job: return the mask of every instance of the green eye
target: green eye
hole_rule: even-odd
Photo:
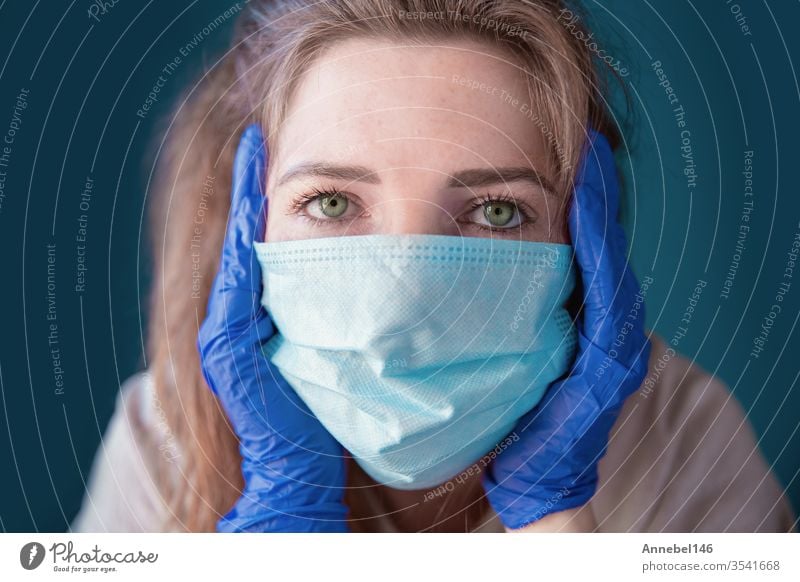
[[[333,195],[327,195],[319,198],[319,204],[321,212],[327,217],[332,218],[336,218],[342,215],[347,210],[348,204],[348,199],[338,193]]]
[[[487,202],[483,207],[485,217],[492,226],[502,227],[508,225],[514,217],[516,210],[516,206],[514,203],[502,201],[496,201],[492,202]]]

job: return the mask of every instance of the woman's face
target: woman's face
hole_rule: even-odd
[[[305,73],[293,97],[269,164],[267,188],[269,207],[266,241],[372,234],[438,234],[519,239],[530,241],[568,242],[563,195],[552,190],[553,172],[546,155],[547,141],[537,120],[535,104],[530,104],[525,77],[511,61],[490,47],[465,41],[441,48],[396,45],[370,40],[353,40],[334,45]]]

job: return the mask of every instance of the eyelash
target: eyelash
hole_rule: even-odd
[[[535,221],[536,217],[530,214],[511,196],[506,193],[496,195],[490,194],[477,198],[465,214],[470,214],[488,203],[506,202],[513,204],[520,216],[520,222],[518,226],[509,228],[493,227],[473,222],[471,224],[483,230],[495,232],[509,231],[515,228],[522,228]],[[314,188],[310,191],[299,195],[291,202],[289,214],[302,214],[309,204],[323,197],[339,196],[347,199],[348,203],[353,202],[349,196],[335,187]],[[329,221],[306,216],[316,225]]]
[[[514,227],[493,227],[483,224],[471,223],[476,227],[486,231],[495,232],[511,231],[531,225],[535,220],[535,214],[530,215],[516,199],[506,193],[502,193],[496,195],[490,194],[477,198],[466,214],[470,214],[488,203],[506,202],[513,205],[520,216],[520,224]]]

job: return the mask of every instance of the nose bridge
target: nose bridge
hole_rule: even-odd
[[[382,231],[387,234],[450,234],[455,223],[453,218],[443,206],[435,201],[411,195],[402,195],[383,202],[380,210]]]

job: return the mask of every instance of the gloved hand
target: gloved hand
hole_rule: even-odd
[[[275,332],[274,324],[260,302],[262,291],[261,275],[252,243],[265,232],[267,198],[263,194],[266,160],[265,145],[260,127],[251,124],[242,136],[234,162],[231,206],[220,264],[210,295],[206,318],[199,331],[198,344],[204,377],[224,408],[239,438],[245,487],[242,495],[231,510],[218,522],[217,531],[273,531],[296,532],[347,531],[347,510],[343,502],[346,471],[342,447],[323,427],[292,388],[262,353],[260,348]]]
[[[578,346],[575,363],[568,376],[551,385],[540,403],[519,421],[515,430],[519,437],[496,457],[483,477],[483,484],[492,507],[507,528],[521,528],[551,513],[581,506],[594,495],[598,482],[597,466],[607,447],[610,432],[627,397],[639,387],[647,372],[650,343],[644,332],[644,308],[641,300],[637,303],[638,284],[627,263],[625,234],[616,219],[619,205],[619,189],[612,150],[604,136],[591,130],[575,182],[574,200],[567,220],[583,286],[583,310],[578,322]]]

